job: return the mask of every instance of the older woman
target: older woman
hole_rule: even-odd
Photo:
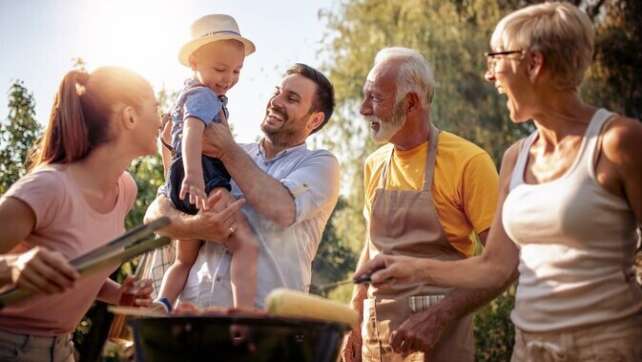
[[[81,279],[68,260],[100,246],[124,232],[124,220],[136,198],[136,185],[126,169],[134,158],[156,153],[156,140],[160,124],[155,96],[149,83],[137,74],[121,68],[103,67],[89,74],[78,70],[67,73],[61,83],[33,169],[13,185],[0,200],[0,286],[12,285],[36,294],[32,299],[0,310],[0,361],[74,361],[74,354],[70,334],[96,298],[114,305],[120,301],[125,290],[143,299],[136,302],[148,304],[151,287],[140,286],[136,292],[131,280],[120,286],[108,278],[112,268]]]
[[[516,340],[512,361],[604,360],[613,361],[642,361],[642,293],[633,276],[633,262],[637,239],[636,230],[642,219],[642,126],[639,122],[584,103],[579,97],[578,88],[591,61],[593,50],[593,30],[588,17],[573,5],[566,3],[545,3],[527,7],[510,14],[500,21],[492,35],[486,78],[506,97],[511,119],[517,124],[533,120],[537,131],[507,149],[501,166],[499,211],[490,232],[486,249],[480,257],[452,262],[382,255],[359,270],[357,276],[375,271],[371,278],[376,285],[422,281],[435,285],[477,288],[502,286],[519,271],[519,283],[512,319],[516,327]],[[393,345],[402,350],[412,350],[416,340],[408,336],[397,336]]]

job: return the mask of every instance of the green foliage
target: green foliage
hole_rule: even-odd
[[[334,289],[319,289],[325,284],[332,283],[346,279],[353,272],[356,265],[356,257],[352,250],[338,236],[334,223],[338,220],[335,216],[337,213],[346,208],[347,202],[342,198],[340,198],[326,227],[315,258],[312,264],[312,281],[310,291],[313,293],[328,297],[327,296]]]
[[[9,111],[7,119],[0,122],[0,195],[7,191],[10,186],[22,176],[26,173],[26,165],[30,151],[42,133],[41,127],[37,122],[35,118],[35,102],[33,96],[24,86],[22,81],[17,80],[11,85],[8,93],[9,99],[8,105]]]
[[[128,170],[136,182],[138,190],[138,194],[133,207],[127,216],[125,222],[126,229],[130,229],[143,223],[143,219],[147,208],[155,198],[157,189],[164,183],[164,179],[162,161],[159,155],[149,156],[137,159],[131,165]],[[112,278],[121,283],[128,275],[134,275],[139,261],[139,257],[130,261],[124,263],[112,277]]]
[[[514,305],[514,292],[512,289],[499,296],[489,304],[479,310],[474,317],[474,331],[476,343],[476,362],[491,362],[510,361],[514,342],[514,327],[509,317]]]
[[[157,155],[136,159],[128,170],[135,180],[138,188],[138,195],[133,208],[127,217],[126,222],[127,229],[131,228],[142,223],[145,212],[148,206],[155,199],[157,190],[164,182],[163,167],[161,157]]]
[[[621,0],[608,2],[600,9],[596,10],[596,15],[601,9],[605,15],[597,20],[595,62],[589,71],[589,76],[582,90],[583,96],[590,102],[607,107],[612,110],[642,120],[642,73],[638,70],[642,62],[642,54],[639,50],[639,46],[642,42],[642,23],[639,18],[642,13],[642,3],[638,0]]]

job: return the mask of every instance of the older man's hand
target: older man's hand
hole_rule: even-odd
[[[360,267],[352,277],[356,279],[370,275],[373,285],[380,288],[390,287],[396,284],[402,284],[422,282],[428,282],[422,279],[426,276],[422,273],[423,265],[429,259],[397,255],[388,255],[380,254],[375,257]]]
[[[453,319],[448,312],[444,310],[443,302],[438,304],[433,305],[422,311],[412,314],[399,328],[392,332],[390,344],[394,351],[405,356],[414,352],[424,352],[427,361],[429,360],[430,354]]]

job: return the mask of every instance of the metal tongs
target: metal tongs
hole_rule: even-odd
[[[167,245],[171,240],[165,237],[150,239],[154,232],[170,223],[169,217],[161,217],[147,224],[140,225],[132,229],[101,247],[95,249],[70,261],[71,266],[75,268],[81,276],[90,274],[101,269],[118,265],[134,257],[157,248]],[[13,288],[0,294],[0,309],[12,304],[25,300],[31,296],[32,292],[17,288]]]
[[[311,287],[316,290],[323,292],[342,285],[351,284],[369,284],[372,282],[371,278],[371,274],[365,274],[359,277],[348,279],[336,282],[330,283],[325,284],[317,286],[313,285]]]

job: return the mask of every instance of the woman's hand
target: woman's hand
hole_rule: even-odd
[[[419,258],[396,255],[386,255],[380,254],[371,260],[365,263],[362,267],[358,269],[353,278],[354,279],[368,275],[371,275],[371,280],[373,285],[378,288],[392,286],[396,284],[405,284],[421,282],[425,282],[428,280],[423,280],[424,276],[422,265],[426,260]]]
[[[153,291],[152,281],[149,279],[136,280],[132,277],[128,276],[120,287],[119,294],[118,305],[125,306],[148,307],[152,304],[151,294]]]
[[[17,255],[8,255],[2,256],[8,268],[8,282],[14,285],[18,288],[26,290],[36,294],[51,294],[63,292],[73,287],[75,282],[79,276],[78,272],[73,268],[61,253],[41,247],[35,247],[25,252]]]

